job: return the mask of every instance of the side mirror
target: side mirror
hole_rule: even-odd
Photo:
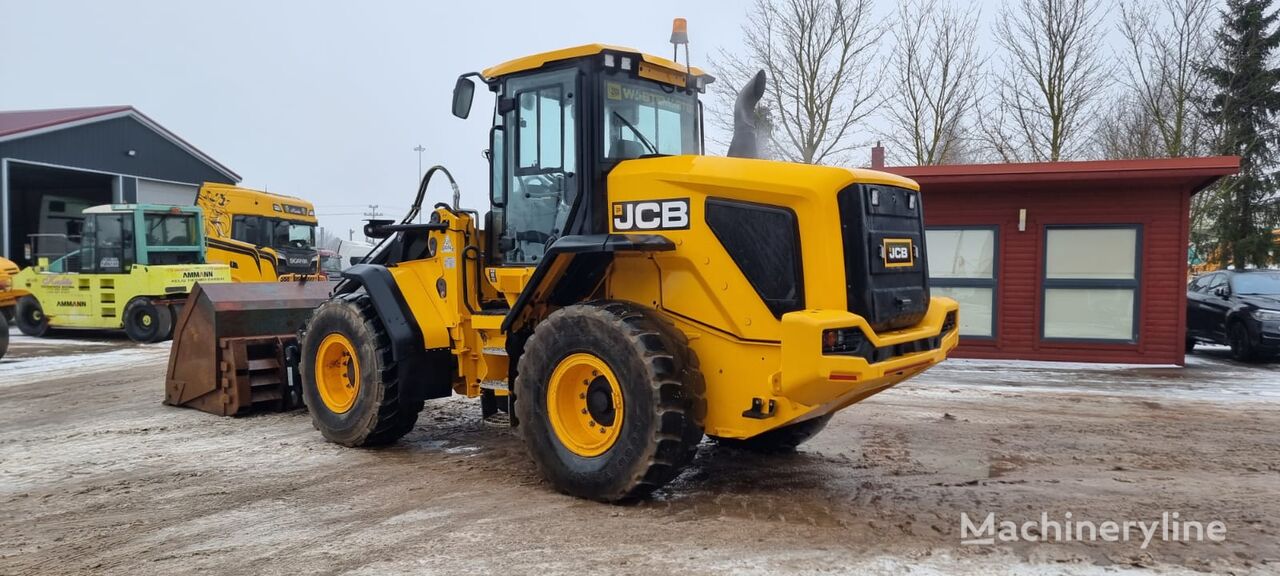
[[[1214,289],[1214,294],[1219,297],[1223,298],[1227,298],[1230,296],[1231,292],[1229,287],[1224,285],[1225,286],[1220,286]]]
[[[474,82],[467,77],[463,76],[458,78],[453,93],[452,112],[454,116],[465,120],[469,115],[473,100],[475,87]]]

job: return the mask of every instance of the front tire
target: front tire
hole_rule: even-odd
[[[43,337],[49,332],[49,323],[39,302],[32,296],[22,296],[16,304],[16,322],[19,329],[24,335],[35,337]]]
[[[1248,330],[1243,322],[1235,321],[1229,326],[1228,333],[1228,340],[1231,350],[1233,358],[1242,362],[1254,362],[1257,358],[1257,354],[1253,343],[1250,337]]]
[[[712,437],[720,445],[765,454],[775,454],[795,452],[798,446],[810,439],[824,429],[832,417],[832,413],[796,423],[783,426],[746,439],[739,439]]]
[[[314,425],[328,441],[351,447],[367,447],[392,443],[411,431],[424,404],[421,398],[411,399],[406,396],[399,368],[393,357],[391,342],[368,296],[363,293],[326,301],[314,311],[303,337],[303,355],[300,367],[303,378],[303,399],[309,410]]]
[[[540,471],[558,491],[606,503],[643,497],[678,476],[694,456],[703,433],[705,383],[683,333],[650,309],[630,302],[595,302],[562,308],[537,325],[519,360],[514,407],[523,439]]]

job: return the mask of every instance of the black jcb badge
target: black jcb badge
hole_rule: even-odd
[[[679,230],[688,229],[690,225],[689,208],[689,198],[676,199],[618,202],[612,203],[612,222],[614,231],[647,230]]]

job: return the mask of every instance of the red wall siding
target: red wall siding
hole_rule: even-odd
[[[999,230],[996,338],[988,340],[963,340],[955,356],[960,357],[1071,361],[1180,364],[1184,361],[1183,335],[1185,324],[1186,249],[1190,190],[1182,186],[1147,184],[1145,188],[1084,186],[1063,182],[1016,190],[1007,185],[930,185],[928,178],[920,178],[927,226],[996,225]],[[1141,224],[1141,259],[1139,295],[1139,336],[1136,344],[1093,344],[1052,342],[1040,340],[1044,228],[1048,224]],[[1018,232],[1019,209],[1027,209],[1026,232]]]

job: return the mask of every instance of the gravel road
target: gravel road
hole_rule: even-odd
[[[415,430],[393,447],[375,450],[346,449],[323,441],[303,411],[231,419],[161,405],[166,347],[68,340],[53,345],[17,337],[0,373],[0,574],[445,574],[496,573],[772,574],[780,572],[901,574],[1279,572],[1280,549],[1280,369],[1236,366],[1218,349],[1193,356],[1187,368],[1088,367],[954,361],[839,414],[824,433],[793,456],[757,456],[704,443],[689,471],[651,500],[624,506],[600,505],[556,494],[540,479],[516,435],[503,426],[480,421],[478,404],[459,398],[429,402]],[[1153,521],[1172,511],[1185,520],[1222,521],[1227,531],[1223,542],[1106,542],[961,544],[961,516],[1022,522],[1065,516],[1080,520]]]

